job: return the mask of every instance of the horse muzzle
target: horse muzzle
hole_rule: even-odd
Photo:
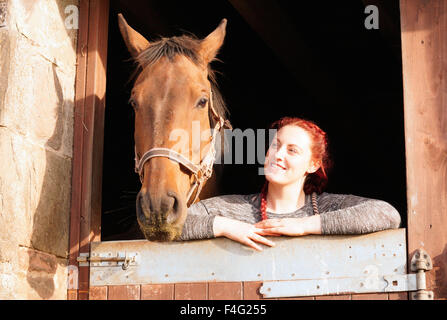
[[[170,191],[156,195],[147,190],[145,191],[141,190],[138,194],[136,200],[136,208],[137,220],[141,230],[147,239],[151,241],[173,241],[181,235],[184,222],[186,215],[186,204],[178,196],[176,192]]]

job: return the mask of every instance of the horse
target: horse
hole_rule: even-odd
[[[187,214],[187,207],[199,200],[212,196],[210,184],[203,188],[210,176],[215,181],[216,174],[213,174],[213,164],[216,154],[215,143],[219,136],[223,137],[223,128],[232,128],[227,118],[228,110],[217,87],[215,73],[209,64],[214,60],[225,38],[227,20],[223,19],[215,30],[203,39],[199,39],[192,35],[186,35],[164,38],[151,42],[127,24],[122,14],[118,14],[118,23],[121,34],[127,48],[136,65],[135,78],[129,101],[135,112],[135,170],[140,176],[141,188],[136,197],[136,212],[139,229],[149,241],[172,241],[180,237]]]

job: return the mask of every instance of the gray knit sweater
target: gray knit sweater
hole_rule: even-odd
[[[352,195],[322,193],[316,197],[321,220],[322,234],[361,234],[374,232],[387,229],[398,228],[401,220],[399,214],[395,208],[386,202]],[[260,203],[260,193],[247,195],[229,195],[219,196],[203,200],[193,205],[188,209],[188,213],[180,240],[186,240],[214,238],[213,225],[214,219],[217,215],[242,221],[247,223],[254,224],[261,220]],[[306,194],[305,205],[294,212],[281,214],[267,212],[267,218],[299,218],[313,215],[311,196]]]

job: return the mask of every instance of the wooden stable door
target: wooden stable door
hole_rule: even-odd
[[[287,237],[274,238],[277,246],[258,252],[225,238],[184,242],[156,243],[144,240],[96,242],[92,243],[89,258],[82,263],[90,266],[90,299],[190,299],[217,300],[290,299],[407,299],[407,291],[417,291],[416,274],[406,274],[407,266],[405,229],[399,229],[358,236],[310,236],[293,238]]]
[[[418,248],[423,247],[433,258],[435,272],[428,272],[428,289],[433,288],[435,299],[447,298],[447,280],[441,276],[445,273],[447,232],[445,228],[447,207],[447,186],[445,182],[447,143],[445,137],[447,118],[445,111],[446,71],[442,66],[446,58],[445,26],[447,21],[446,4],[443,0],[422,1],[416,0],[401,0],[403,66],[408,189],[408,228],[381,232],[369,235],[342,237],[310,237],[274,239],[280,244],[259,254],[227,239],[158,244],[145,241],[131,241],[101,242],[101,186],[107,55],[108,16],[109,0],[80,0],[80,27],[78,36],[75,114],[74,125],[74,149],[70,238],[68,299],[337,299],[408,299],[408,292],[420,288],[409,268]]]

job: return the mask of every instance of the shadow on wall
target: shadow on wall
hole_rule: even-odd
[[[64,264],[67,258],[70,203],[71,169],[71,159],[57,154],[56,152],[61,149],[64,130],[64,119],[68,118],[69,109],[74,102],[64,100],[62,86],[57,74],[55,64],[52,67],[55,90],[57,98],[55,114],[56,122],[52,136],[48,139],[45,145],[45,171],[42,182],[39,201],[33,216],[33,228],[31,236],[31,247],[39,251],[28,250],[29,259],[27,277],[28,284],[44,299],[49,299],[54,295],[56,285],[54,277],[57,271],[58,264]]]

